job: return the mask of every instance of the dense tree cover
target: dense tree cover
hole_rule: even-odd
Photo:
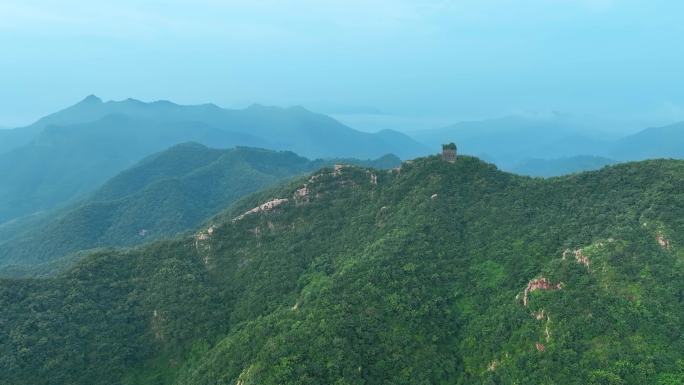
[[[208,148],[198,143],[184,143],[153,155],[114,177],[88,197],[67,208],[15,225],[13,229],[15,235],[0,241],[0,265],[11,265],[0,270],[3,276],[50,272],[74,257],[62,258],[71,253],[92,248],[114,246],[130,246],[173,235],[193,228],[228,206],[237,199],[288,178],[337,162],[365,164],[388,168],[397,166],[402,162],[392,154],[375,160],[335,159],[310,161],[291,152],[242,147],[224,150]]]
[[[153,156],[109,181],[91,196],[76,204],[43,219],[41,223],[30,223],[31,227],[20,229],[18,235],[3,243],[0,249],[0,263],[27,265],[50,261],[79,250],[105,246],[128,246],[171,235],[194,227],[241,197],[275,183],[281,180],[310,170],[309,161],[292,153],[246,148],[223,150],[213,150],[198,144],[191,143],[177,146]]]
[[[626,164],[562,178],[534,179],[506,174],[474,158],[460,156],[454,165],[432,157],[406,164],[399,170],[383,171],[354,167],[321,170],[311,176],[250,196],[206,224],[196,235],[158,242],[132,250],[101,251],[86,258],[55,279],[0,280],[0,382],[4,384],[643,384],[675,385],[684,382],[684,270],[684,162],[663,160]],[[275,198],[289,199],[277,206],[239,218],[241,213]]]
[[[511,172],[522,175],[548,177],[557,176],[586,171],[597,170],[608,165],[618,163],[615,161],[604,157],[580,155],[576,156],[553,159],[526,159],[510,167]]]

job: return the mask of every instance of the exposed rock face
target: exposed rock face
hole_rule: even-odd
[[[670,243],[668,239],[661,233],[659,233],[656,235],[656,239],[659,245],[664,249],[670,249]]]
[[[195,248],[202,258],[203,262],[205,266],[209,265],[210,257],[211,244],[212,243],[208,242],[211,238],[215,231],[215,227],[212,225],[205,231],[201,231],[195,235]]]
[[[247,211],[239,216],[233,219],[233,223],[242,219],[246,216],[254,213],[265,212],[270,211],[283,204],[288,202],[288,199],[282,199],[276,198]]]
[[[534,291],[541,290],[559,290],[563,287],[561,283],[551,284],[545,277],[530,280],[524,292],[523,301],[524,306],[527,306],[528,302],[528,297],[529,293]]]
[[[197,242],[198,241],[205,241],[209,239],[213,234],[215,230],[215,228],[212,224],[206,231],[201,231],[195,236],[196,244]]]
[[[378,182],[377,175],[373,173],[371,173],[370,176],[370,181],[371,185],[376,186]]]
[[[576,262],[584,265],[588,268],[589,268],[590,262],[589,258],[583,253],[583,249],[579,247],[579,249],[572,250],[568,249],[564,250],[562,257],[563,260],[566,260],[569,255],[574,255]],[[603,246],[603,242],[598,242],[597,245],[599,246]]]
[[[584,255],[581,248],[575,250],[574,253],[575,258],[577,262],[584,265],[588,268],[590,264],[590,261],[588,257]]]
[[[333,174],[334,176],[338,176],[341,175],[342,170],[348,166],[341,164],[335,164],[333,170]]]
[[[295,196],[297,197],[304,198],[308,196],[309,192],[306,183],[303,187],[297,190],[296,189]]]
[[[550,341],[550,337],[551,337],[549,325],[550,321],[550,320],[547,316],[547,321],[545,327],[545,341],[548,342]]]
[[[431,197],[432,200],[435,200],[438,196],[438,194],[433,194]]]
[[[310,199],[309,196],[311,191],[309,189],[307,184],[304,184],[304,186],[296,190],[294,194],[294,198],[297,203],[308,203]]]

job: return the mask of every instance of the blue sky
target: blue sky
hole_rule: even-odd
[[[166,99],[189,104],[211,102],[231,108],[255,102],[285,106],[299,104],[328,112],[371,106],[390,114],[438,124],[443,120],[476,119],[518,113],[546,113],[552,111],[659,122],[684,120],[684,22],[684,2],[677,0],[434,0],[303,0],[299,1],[173,0],[162,1],[2,0],[0,4],[0,126],[27,124],[42,115],[75,102],[92,93],[107,99],[137,98],[144,100]]]

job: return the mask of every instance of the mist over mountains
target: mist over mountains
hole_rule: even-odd
[[[550,118],[506,117],[407,133],[390,130],[366,133],[300,107],[282,108],[256,105],[237,111],[211,105],[183,106],[165,101],[146,103],[131,99],[109,103],[91,95],[79,103],[22,128],[0,131],[0,306],[0,381],[9,384],[185,384],[452,383],[475,384],[552,381],[565,384],[675,384],[684,379],[684,363],[680,362],[684,274],[681,259],[683,201],[678,190],[684,177],[682,161],[643,158],[684,158],[684,123],[650,128],[622,137],[563,116]],[[432,155],[446,142],[458,143],[456,160]],[[556,178],[533,178],[504,171]]]
[[[586,157],[598,157],[608,159],[595,165],[602,165],[612,162],[632,161],[653,158],[684,158],[684,122],[661,127],[647,128],[628,135],[619,135],[615,132],[607,132],[595,123],[583,124],[581,120],[568,120],[562,116],[555,118],[529,118],[517,116],[511,116],[505,118],[459,123],[445,128],[410,132],[411,136],[423,143],[432,147],[448,141],[457,141],[461,152],[478,156],[493,162],[503,169],[528,175],[550,176],[586,170]],[[543,172],[529,166],[532,159],[543,168]],[[552,166],[561,163],[567,165],[557,169]],[[577,160],[577,166],[572,168],[573,159]],[[541,165],[547,160],[548,164]]]
[[[604,122],[565,115],[555,115],[543,118],[514,116],[496,119],[458,123],[444,128],[413,131],[407,134],[387,129],[372,133],[355,130],[325,115],[314,113],[300,107],[284,108],[255,105],[239,110],[224,109],[212,104],[185,106],[166,101],[146,103],[133,99],[105,102],[91,94],[77,104],[42,118],[30,126],[0,131],[0,174],[3,178],[0,188],[0,223],[74,202],[104,183],[110,178],[148,155],[179,143],[191,141],[215,148],[248,146],[290,151],[309,158],[344,158],[367,159],[393,154],[403,159],[434,153],[442,143],[457,142],[460,153],[475,155],[494,163],[504,170],[535,176],[553,176],[594,169],[617,162],[655,158],[684,158],[684,123],[646,129],[623,137],[617,135],[614,127],[603,126]]]
[[[172,1],[0,0],[0,385],[684,385],[684,98],[683,1],[571,0],[298,0],[176,0]]]
[[[224,109],[212,104],[192,106],[183,106],[167,101],[160,101],[147,103],[132,99],[105,102],[92,94],[78,104],[43,118],[29,126],[14,130],[15,137],[0,147],[0,153],[30,142],[37,133],[50,126],[58,126],[57,130],[68,130],[70,126],[87,123],[97,126],[97,122],[112,115],[124,116],[133,121],[151,122],[158,125],[171,123],[189,126],[198,125],[235,135],[245,135],[235,139],[242,145],[250,145],[249,141],[258,141],[264,147],[270,147],[279,150],[289,150],[310,158],[331,157],[347,157],[370,158],[393,153],[405,159],[416,156],[426,149],[405,137],[400,145],[384,140],[388,136],[403,136],[402,134],[386,132],[377,135],[356,131],[324,115],[313,113],[301,107],[284,108],[263,106],[256,104],[241,110]],[[207,145],[216,147],[224,142],[220,136],[215,138],[207,133],[205,140]]]
[[[32,125],[0,133],[0,174],[3,178],[0,188],[0,223],[21,216],[52,208],[88,193],[111,177],[150,154],[180,143],[191,141],[217,148],[226,148],[240,145],[292,151],[311,158],[351,157],[361,159],[375,158],[391,153],[404,158],[410,158],[425,152],[425,147],[402,134],[388,130],[373,134],[356,131],[326,116],[313,113],[299,107],[287,109],[255,105],[243,110],[225,110],[214,105],[182,106],[165,101],[146,103],[131,99],[119,102],[104,102],[93,95],[75,105],[41,119]]]

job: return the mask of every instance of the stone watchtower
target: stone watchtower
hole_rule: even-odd
[[[448,144],[443,144],[442,149],[442,160],[452,163],[456,162],[457,149],[456,145],[453,142]]]

